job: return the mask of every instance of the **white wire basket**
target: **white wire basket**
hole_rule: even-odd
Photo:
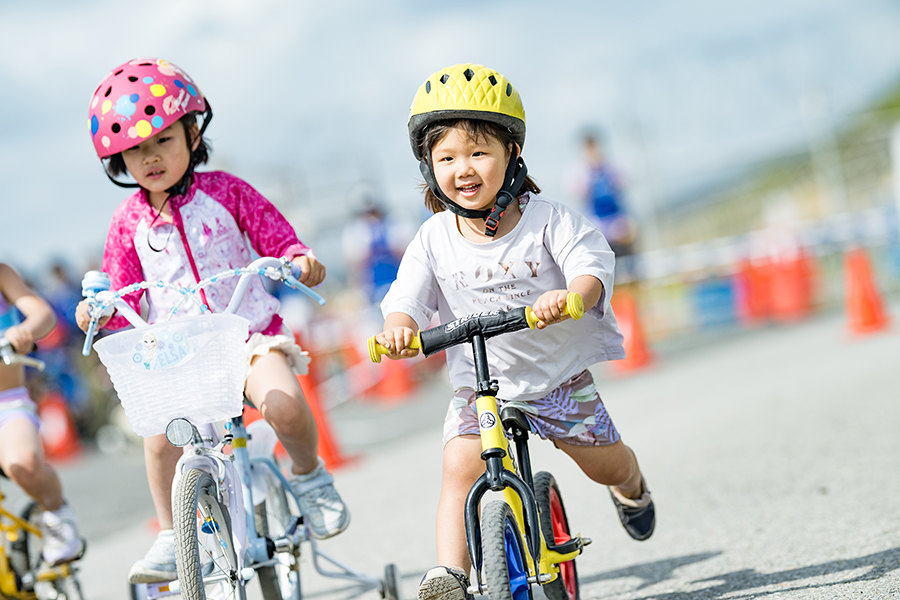
[[[229,419],[241,413],[246,370],[245,345],[249,330],[249,320],[232,314],[206,314],[186,317],[114,334],[95,342],[94,347],[107,370],[135,434],[144,437],[164,433],[167,425],[174,418],[185,418],[198,425]]]

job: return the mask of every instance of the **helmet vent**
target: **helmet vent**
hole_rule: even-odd
[[[111,127],[112,132],[115,133],[119,133],[121,129],[121,127],[119,123],[114,123]]]
[[[441,76],[440,81],[442,84],[446,84],[449,79],[449,75],[447,74],[445,74]]]
[[[431,89],[431,85],[430,81],[426,81],[425,88],[426,93],[430,93]]]
[[[156,109],[153,105],[147,105],[144,110],[145,114],[149,116],[149,115],[153,115],[155,113]]]
[[[124,69],[120,69],[113,74],[116,76],[122,73]]]
[[[135,76],[129,76],[128,78],[130,82],[135,82],[139,79]]]
[[[139,63],[138,67],[139,66],[152,66],[153,64],[154,63],[145,62],[143,63]]]
[[[111,91],[111,86],[109,86],[104,94],[104,97],[108,97],[110,95]]]
[[[492,86],[495,85],[497,85],[497,80],[495,76],[494,75],[490,75],[489,78],[488,78]]]
[[[467,70],[463,73],[467,80],[467,81],[471,81],[472,77],[474,76],[474,72],[470,69],[465,69]]]
[[[506,90],[506,94],[509,98],[511,95],[512,91],[512,87],[510,83],[508,83],[507,86]]]

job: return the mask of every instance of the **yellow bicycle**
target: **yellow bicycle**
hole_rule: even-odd
[[[23,600],[83,600],[75,563],[69,562],[54,566],[47,565],[42,559],[42,536],[39,519],[41,511],[35,502],[30,502],[18,515],[11,512],[4,506],[5,496],[0,488],[0,526],[4,539],[0,547],[0,598]],[[45,366],[42,361],[15,353],[10,343],[4,338],[0,338],[0,358],[5,365],[22,364],[42,370]],[[0,470],[0,476],[6,476]]]
[[[547,472],[539,472],[533,476],[527,441],[530,428],[524,413],[510,406],[498,410],[498,382],[490,378],[485,340],[498,335],[528,328],[534,329],[538,320],[529,306],[506,311],[495,311],[471,315],[420,332],[410,345],[428,356],[464,342],[471,342],[477,378],[476,400],[485,471],[471,488],[466,501],[465,518],[468,550],[476,572],[476,584],[469,588],[469,593],[488,594],[491,600],[532,600],[531,584],[540,584],[548,600],[579,600],[579,591],[575,559],[592,540],[578,535],[572,536],[559,488],[553,476]],[[584,313],[582,297],[570,292],[564,314],[578,320]],[[373,335],[368,341],[370,359],[377,363],[389,350],[379,344]],[[487,491],[502,492],[505,500],[486,503],[482,516],[478,518],[480,502]],[[510,440],[515,444],[515,459],[512,453]]]

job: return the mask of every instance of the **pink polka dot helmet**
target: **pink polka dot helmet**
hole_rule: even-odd
[[[209,105],[195,83],[182,69],[167,61],[155,58],[142,58],[129,61],[117,67],[105,76],[95,91],[91,100],[89,112],[89,124],[94,146],[99,158],[104,159],[130,148],[171,125],[187,114],[195,111],[206,112]]]

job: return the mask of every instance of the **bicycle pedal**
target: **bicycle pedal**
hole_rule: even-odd
[[[288,525],[285,532],[285,537],[290,537],[294,535],[297,529],[301,525],[301,520],[298,516],[292,515]]]

